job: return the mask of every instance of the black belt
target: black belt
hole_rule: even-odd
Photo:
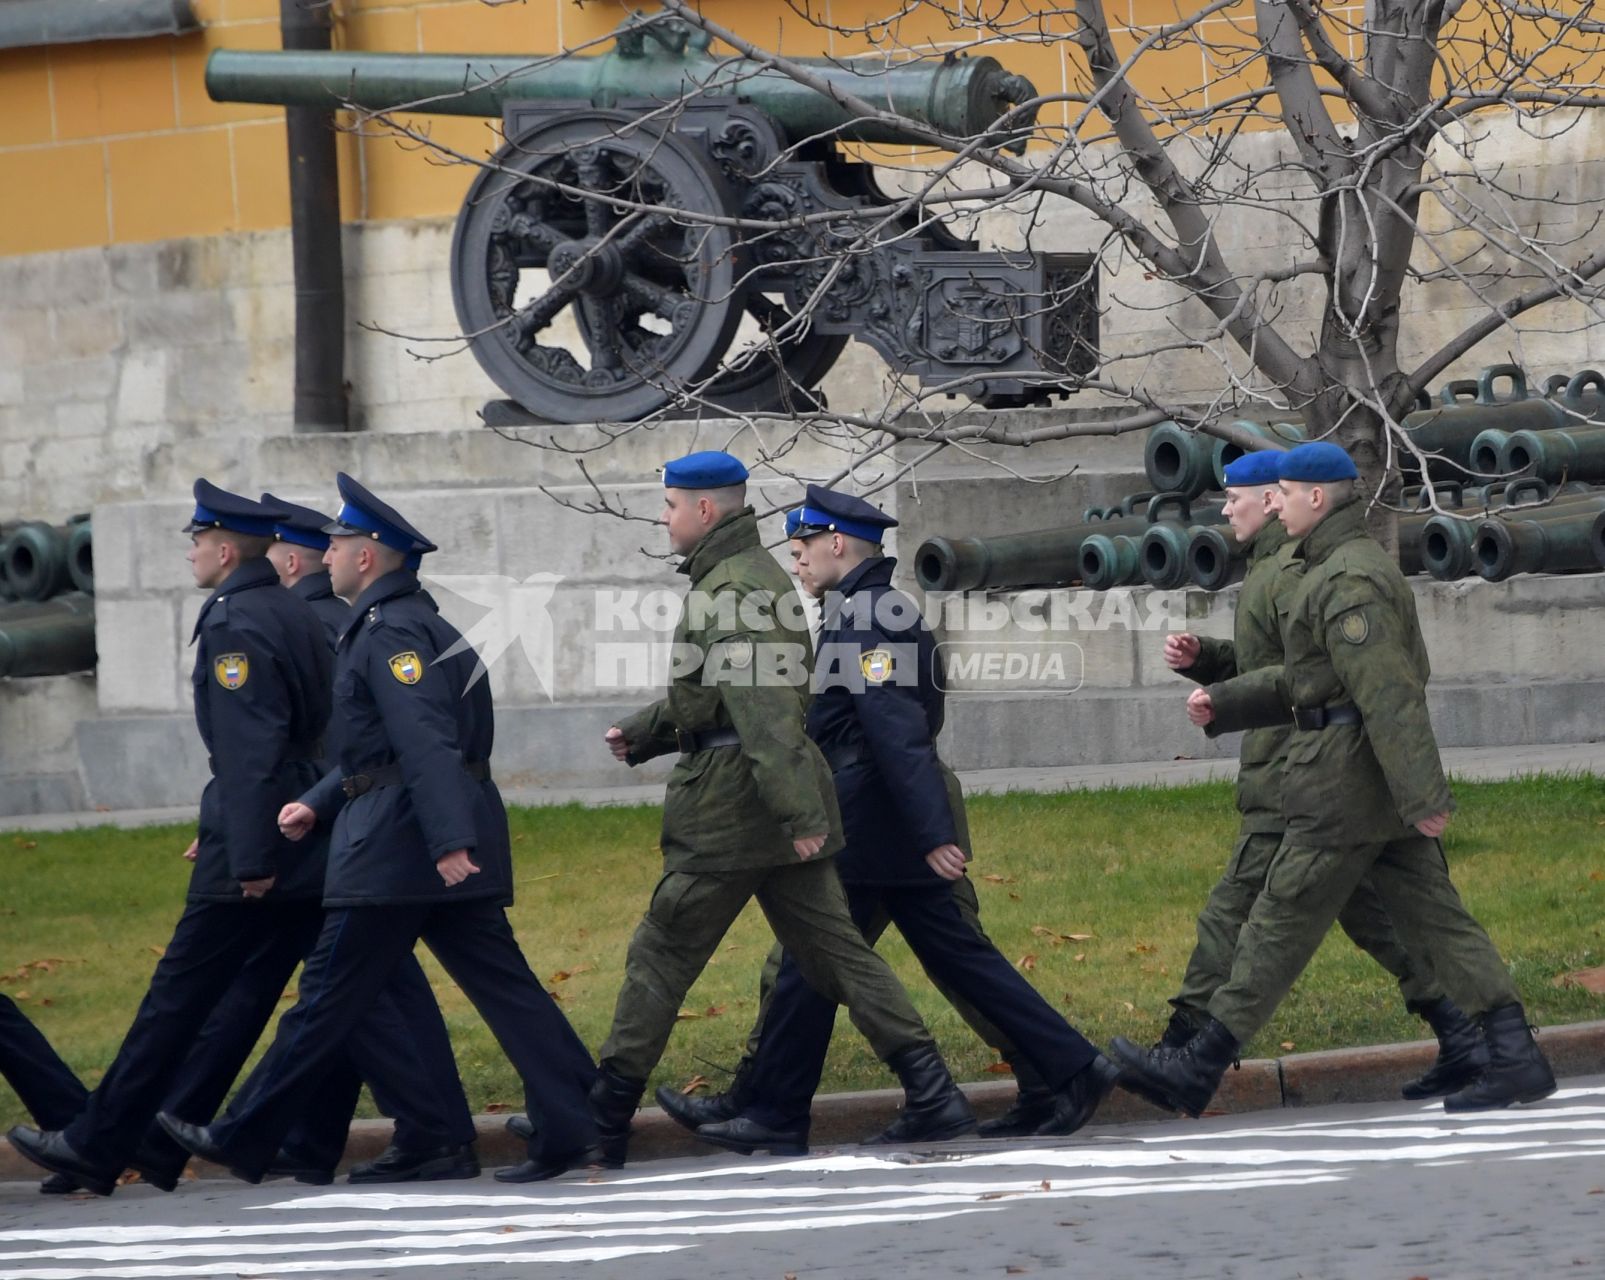
[[[853,765],[870,758],[862,743],[850,743],[827,747],[821,747],[822,753],[833,773],[841,771]]]
[[[316,762],[322,760],[325,754],[325,745],[322,738],[291,744],[281,758],[281,763]],[[215,775],[217,771],[215,756],[208,756],[208,765],[210,772]]]
[[[1336,706],[1320,708],[1292,708],[1292,715],[1295,726],[1302,730],[1320,730],[1332,725],[1345,724],[1360,724],[1362,720],[1358,709],[1350,703]]]
[[[375,789],[399,784],[405,779],[400,765],[393,763],[366,772],[341,778],[341,788],[348,799],[354,799]],[[464,768],[471,778],[481,782],[489,780],[491,775],[488,761],[463,761]]]
[[[675,735],[677,748],[681,753],[688,754],[715,748],[738,746],[742,743],[739,734],[732,728],[696,732],[677,730]]]

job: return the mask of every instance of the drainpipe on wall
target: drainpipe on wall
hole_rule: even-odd
[[[333,112],[327,109],[291,106],[286,109],[294,280],[296,297],[294,419],[295,431],[341,431],[349,429],[349,406],[344,374],[345,318],[338,169]],[[285,50],[330,50],[332,26],[331,0],[280,0],[282,45]]]

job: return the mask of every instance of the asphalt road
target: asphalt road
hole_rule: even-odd
[[[370,1190],[191,1181],[170,1196],[135,1185],[111,1197],[44,1198],[28,1183],[0,1184],[0,1280],[118,1280],[148,1277],[416,1277],[420,1280],[543,1277],[583,1280],[758,1280],[1026,1275],[1076,1277],[1428,1280],[1605,1276],[1605,1080],[1567,1080],[1557,1096],[1535,1106],[1471,1117],[1449,1117],[1437,1106],[1406,1103],[1322,1108],[1093,1129],[1059,1144],[969,1142],[893,1153],[841,1147],[800,1160],[707,1159],[663,1162],[527,1188],[504,1188],[490,1180]]]

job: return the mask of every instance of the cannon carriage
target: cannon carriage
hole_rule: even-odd
[[[841,152],[840,142],[917,143],[926,139],[852,107],[847,98],[876,103],[954,140],[1020,147],[1033,122],[1034,86],[986,56],[860,70],[827,60],[804,60],[817,88],[750,60],[711,55],[707,36],[679,20],[659,15],[625,23],[608,54],[527,61],[487,56],[217,51],[207,64],[207,89],[216,100],[501,116],[505,141],[469,187],[455,230],[450,274],[459,323],[483,369],[524,413],[551,422],[632,421],[664,412],[809,410],[819,407],[818,385],[850,339],[863,340],[916,385],[995,406],[1038,403],[1075,389],[1096,364],[1097,274],[1093,255],[984,251],[951,233],[927,206],[894,199],[876,186],[872,167]],[[567,318],[578,328],[579,345],[563,340]]]

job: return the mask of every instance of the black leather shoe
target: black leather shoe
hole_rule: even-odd
[[[505,1129],[521,1140],[527,1142],[533,1139],[535,1135],[535,1128],[528,1115],[516,1114],[507,1119]]]
[[[1121,1078],[1121,1070],[1101,1054],[1075,1075],[1054,1097],[1051,1115],[1034,1132],[1040,1136],[1065,1136],[1075,1132],[1088,1123],[1100,1105]]]
[[[118,1171],[110,1171],[93,1166],[81,1157],[70,1145],[61,1131],[43,1131],[20,1125],[9,1130],[7,1137],[13,1147],[22,1155],[51,1173],[64,1175],[74,1181],[78,1187],[101,1196],[110,1196],[115,1189]]]
[[[41,1181],[39,1188],[40,1193],[46,1195],[61,1195],[74,1193],[80,1190],[80,1184],[71,1176],[59,1173],[53,1173]]]
[[[281,1148],[263,1172],[262,1179],[293,1178],[299,1183],[317,1186],[329,1185],[333,1182],[334,1174],[332,1170],[317,1166]]]
[[[774,1130],[744,1116],[738,1116],[733,1119],[705,1124],[694,1131],[697,1138],[711,1144],[747,1155],[762,1151],[777,1156],[806,1156],[808,1149],[808,1125],[792,1130]]]
[[[209,1126],[194,1125],[166,1112],[157,1112],[156,1121],[172,1139],[190,1153],[227,1169],[232,1176],[252,1184],[260,1183],[263,1174],[249,1172],[231,1165],[229,1156],[213,1138]]]
[[[392,1145],[374,1160],[360,1163],[352,1167],[348,1176],[348,1183],[364,1184],[466,1179],[478,1177],[480,1166],[471,1144],[408,1151]]]
[[[1001,1115],[980,1125],[978,1131],[979,1136],[989,1138],[1007,1138],[1035,1134],[1041,1125],[1049,1120],[1054,1113],[1055,1097],[1051,1091],[1028,1090],[1022,1087],[1018,1092],[1012,1106]]]
[[[683,1127],[694,1132],[703,1125],[720,1123],[734,1119],[740,1114],[740,1108],[729,1094],[705,1096],[688,1095],[669,1086],[660,1086],[655,1092],[656,1100],[667,1115]]]
[[[604,1167],[600,1150],[596,1147],[588,1147],[564,1156],[537,1159],[527,1159],[518,1165],[496,1170],[492,1177],[498,1182],[515,1184],[548,1180],[575,1169]]]

